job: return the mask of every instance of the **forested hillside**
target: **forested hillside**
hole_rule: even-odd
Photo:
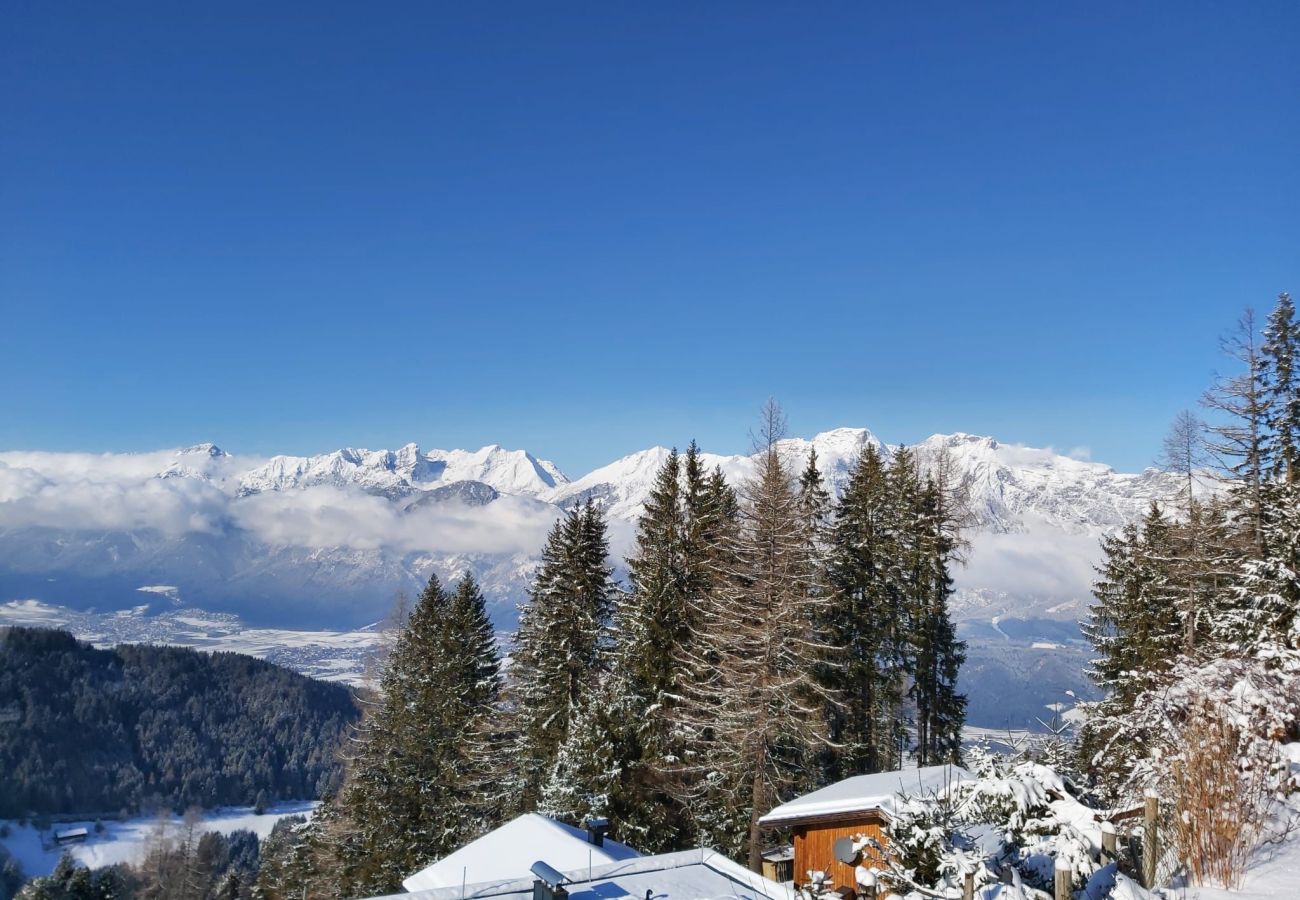
[[[207,654],[184,648],[126,645],[109,650],[97,649],[55,629],[10,628],[0,634],[0,818],[42,813],[135,811],[167,806],[246,804],[283,798],[305,799],[321,796],[339,775],[336,752],[343,729],[358,716],[350,691],[238,653]]]

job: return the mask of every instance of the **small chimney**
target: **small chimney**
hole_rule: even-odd
[[[535,877],[533,888],[533,900],[567,900],[569,893],[562,885],[564,878],[563,874],[543,861],[536,861],[530,869]]]
[[[592,818],[585,821],[585,826],[589,843],[597,847],[602,847],[609,828],[609,822],[607,818]]]

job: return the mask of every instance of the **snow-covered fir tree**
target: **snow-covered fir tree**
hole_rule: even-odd
[[[599,508],[589,501],[573,508],[551,529],[532,588],[530,602],[521,608],[519,627],[513,640],[510,696],[513,745],[500,780],[511,800],[510,814],[536,809],[575,716],[604,677],[609,667],[609,627],[615,591],[608,554],[605,519]]]
[[[856,460],[834,514],[828,541],[828,578],[831,588],[826,607],[818,612],[825,643],[830,646],[820,670],[823,682],[838,702],[830,709],[830,737],[835,749],[825,774],[828,780],[897,767],[904,734],[902,708],[905,683],[904,609],[898,575],[900,513],[893,499],[886,462],[874,445],[868,444]]]
[[[1173,526],[1158,505],[1153,503],[1142,523],[1129,523],[1119,534],[1102,538],[1103,559],[1094,588],[1096,600],[1081,628],[1098,655],[1092,662],[1092,678],[1110,693],[1108,702],[1123,708],[1152,683],[1152,677],[1170,667],[1183,646],[1183,626],[1179,616],[1180,591],[1171,574]]]
[[[631,589],[617,604],[610,672],[583,705],[561,748],[544,792],[541,810],[576,822],[593,815],[609,818],[616,833],[643,850],[675,849],[685,844],[689,821],[672,788],[675,736],[673,719],[679,663],[675,649],[690,639],[690,608],[687,595],[686,531],[681,459],[674,449],[659,471],[638,523],[634,553],[628,561]]]

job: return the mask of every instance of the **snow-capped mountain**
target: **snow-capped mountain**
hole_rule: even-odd
[[[651,490],[657,473],[670,453],[668,448],[656,447],[629,455],[543,494],[541,498],[565,507],[589,498],[604,505],[611,517],[633,522],[638,517]],[[780,441],[780,451],[802,468],[811,450],[816,450],[818,467],[836,492],[843,486],[853,463],[867,444],[883,447],[880,441],[866,429],[842,428],[820,434],[811,440],[797,438]],[[754,460],[748,455],[722,455],[701,453],[701,460],[707,471],[720,467],[730,483],[740,486],[754,471]]]
[[[967,492],[980,529],[997,532],[1020,532],[1043,522],[1069,534],[1094,534],[1120,526],[1140,515],[1153,500],[1164,500],[1175,495],[1180,485],[1176,478],[1153,468],[1138,474],[1120,474],[1104,464],[1080,460],[1048,450],[1002,444],[991,438],[958,433],[934,435],[912,447],[923,467],[935,466],[941,454],[949,456],[953,471]],[[613,517],[635,520],[669,451],[659,447],[634,453],[541,495],[542,499],[564,506],[589,497],[605,504]],[[812,439],[786,439],[777,446],[789,460],[801,467],[814,449],[818,465],[833,492],[838,494],[846,483],[853,464],[867,444],[888,452],[889,448],[867,429],[841,428],[819,434]],[[704,453],[701,458],[708,470],[719,466],[730,482],[740,484],[755,471],[753,458],[745,455],[722,456]]]
[[[246,495],[269,491],[280,491],[326,485],[343,488],[356,487],[368,493],[395,498],[455,482],[480,482],[502,493],[536,497],[569,481],[554,463],[536,458],[524,450],[506,450],[497,445],[489,445],[477,451],[437,450],[422,452],[416,444],[410,443],[395,451],[383,450],[345,449],[313,457],[275,456],[266,464],[243,473],[239,479],[239,494]]]
[[[639,450],[570,482],[554,463],[494,444],[477,450],[422,450],[414,443],[395,450],[344,449],[309,457],[241,458],[206,443],[170,452],[107,455],[0,452],[0,600],[36,598],[85,607],[125,604],[142,584],[175,584],[187,602],[201,601],[214,609],[279,620],[324,617],[337,626],[373,620],[397,590],[415,591],[432,571],[451,576],[471,567],[489,582],[500,624],[508,628],[547,529],[562,508],[590,497],[607,507],[616,551],[622,551],[668,449]],[[934,435],[913,447],[923,465],[933,465],[942,453],[968,490],[978,518],[970,569],[958,574],[959,584],[986,609],[990,595],[1042,609],[1085,599],[1098,535],[1140,515],[1151,501],[1174,495],[1175,479],[1155,471],[1127,475],[1095,462],[964,434]],[[885,446],[867,429],[843,428],[780,444],[792,463],[801,467],[812,449],[832,489],[841,489],[854,461],[866,445]],[[704,463],[740,485],[754,469],[750,456],[704,454]]]

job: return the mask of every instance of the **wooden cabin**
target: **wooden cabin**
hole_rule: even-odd
[[[827,888],[858,890],[857,867],[872,868],[872,858],[879,860],[879,852],[868,849],[855,856],[849,851],[853,841],[862,836],[876,840],[888,852],[887,827],[898,802],[907,796],[921,796],[944,790],[954,782],[969,779],[968,773],[956,766],[933,766],[851,777],[780,805],[759,820],[764,828],[791,832],[793,848],[793,882],[798,887],[810,882],[809,872],[825,872]]]

